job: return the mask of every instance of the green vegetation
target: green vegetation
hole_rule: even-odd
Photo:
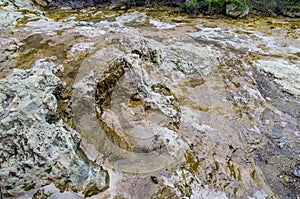
[[[189,14],[197,14],[201,13],[207,15],[212,15],[219,14],[228,16],[236,18],[246,17],[249,11],[254,10],[267,15],[284,15],[294,17],[300,17],[300,0],[161,0],[154,0],[150,1],[146,0],[101,0],[103,1],[95,0],[91,0],[87,1],[83,0],[70,0],[66,1],[62,0],[52,0],[48,2],[48,7],[71,7],[77,9],[85,7],[105,7],[111,5],[118,9],[122,7],[122,9],[127,9],[136,6],[162,6],[181,7],[181,10]]]
[[[89,183],[91,184],[87,185],[85,191],[83,193],[85,197],[89,197],[95,195],[108,189],[108,187],[105,187],[101,189],[99,189],[95,183]]]
[[[298,0],[263,0],[261,1],[254,1],[254,9],[268,14],[290,15],[294,15],[292,13],[299,17],[300,16],[299,11],[300,13],[300,1]]]
[[[229,6],[242,13],[246,10],[247,7],[251,7],[251,0],[189,0],[185,2],[183,6],[183,10],[189,13],[195,13],[214,14],[222,14],[226,15],[226,7]]]
[[[299,12],[300,12],[300,0],[187,0],[183,5],[183,10],[188,13],[192,13],[215,14],[219,14],[228,15],[228,9],[235,10],[233,11],[238,11],[242,14],[248,10],[255,10],[268,15],[279,14],[279,15],[300,16]]]
[[[35,183],[30,183],[28,184],[27,184],[22,187],[24,189],[22,190],[28,191],[34,188],[35,187]]]

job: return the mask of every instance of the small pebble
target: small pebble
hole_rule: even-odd
[[[274,113],[280,116],[281,116],[281,112],[278,110],[274,110]]]
[[[281,123],[281,127],[284,128],[286,127],[287,123],[283,121]]]
[[[158,180],[156,176],[151,176],[151,179],[153,183],[158,184]]]
[[[283,177],[284,182],[286,182],[286,183],[290,181],[290,179],[286,176]]]
[[[267,126],[270,122],[270,120],[265,120],[265,124],[267,124]]]
[[[300,170],[297,170],[292,173],[295,175],[295,176],[300,178]]]

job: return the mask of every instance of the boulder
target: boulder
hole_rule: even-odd
[[[0,116],[1,120],[0,125],[0,182],[2,191],[5,196],[17,196],[33,189],[37,189],[52,182],[59,188],[63,190],[68,187],[73,187],[77,190],[85,193],[89,193],[89,184],[94,184],[93,189],[96,187],[101,190],[107,187],[107,173],[100,167],[96,165],[90,165],[78,157],[76,150],[80,140],[80,135],[75,131],[67,127],[63,122],[54,120],[57,106],[57,102],[56,98],[53,94],[55,90],[61,83],[59,79],[49,69],[40,67],[34,67],[34,69],[26,70],[15,69],[8,78],[0,80]]]

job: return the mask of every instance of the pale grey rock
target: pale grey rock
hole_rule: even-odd
[[[188,198],[195,199],[199,198],[216,199],[214,198],[223,199],[228,199],[225,192],[219,191],[209,188],[209,186],[204,184],[201,180],[197,178],[197,176],[192,174],[189,170],[183,169],[179,169],[174,172],[176,173],[169,177],[163,177],[164,181],[164,184],[171,187],[175,189],[176,193],[176,195],[180,197],[181,198]],[[191,191],[190,196],[186,195],[186,194],[183,190],[187,187],[189,187]]]
[[[237,5],[233,3],[229,4],[226,5],[226,13],[227,15],[232,17],[237,18],[239,17],[240,18],[247,16],[249,12],[249,6],[247,4],[246,0],[245,0],[243,6],[243,10]]]
[[[166,115],[170,117],[174,117],[178,114],[178,110],[176,110],[176,105],[175,107],[174,102],[175,100],[173,95],[168,96],[154,90],[153,87],[154,85],[159,83],[159,81],[152,76],[149,75],[144,69],[140,67],[140,59],[138,55],[134,54],[128,54],[123,57],[124,60],[126,64],[134,75],[135,81],[140,91],[141,96],[143,96],[145,101],[156,104],[162,112]]]
[[[166,23],[159,21],[155,21],[157,20],[150,19],[149,23],[155,26],[156,28],[161,29],[167,29],[176,28],[174,27],[178,26],[178,24],[174,24]]]
[[[169,117],[177,117],[178,109],[173,103],[174,99],[174,95],[166,95],[159,91],[160,87],[156,85],[160,82],[154,77],[149,75],[147,71],[141,67],[141,58],[156,60],[153,62],[158,63],[158,56],[154,56],[152,46],[148,45],[147,41],[140,41],[136,47],[132,43],[137,40],[130,40],[123,36],[117,38],[113,37],[117,43],[130,52],[132,47],[138,54],[125,54],[121,51],[111,47],[102,49],[96,52],[84,61],[77,75],[74,87],[75,89],[73,97],[74,113],[76,120],[82,134],[88,133],[84,138],[88,141],[80,145],[87,156],[98,161],[99,154],[86,143],[92,143],[97,146],[96,142],[101,144],[106,136],[101,128],[97,124],[96,114],[94,115],[93,100],[98,81],[102,81],[108,77],[107,67],[111,67],[110,74],[121,68],[113,66],[122,66],[131,79],[127,80],[124,74],[120,76],[116,75],[113,79],[118,83],[108,82],[116,92],[112,92],[111,101],[112,110],[103,110],[101,114],[101,120],[107,124],[114,132],[119,137],[125,138],[123,143],[128,143],[124,134],[124,129],[127,129],[126,133],[135,139],[135,142],[146,149],[155,148],[158,150],[147,153],[134,153],[118,149],[114,143],[107,142],[104,146],[104,156],[108,156],[114,167],[123,171],[140,173],[140,172],[156,170],[164,165],[168,165],[176,159],[186,146],[181,139],[175,132],[164,127],[158,126],[149,119],[144,118],[146,113],[120,103],[118,95],[118,87],[126,88],[125,90],[137,89],[134,92],[140,92],[143,100],[162,112],[164,114],[155,114],[166,119]],[[167,147],[170,151],[161,153],[159,143],[166,144],[159,141],[152,144],[154,133],[163,140],[168,140]],[[112,42],[113,38],[108,38],[106,42]],[[95,135],[97,139],[89,140]],[[83,103],[90,106],[82,107]],[[90,124],[87,127],[85,120]],[[117,160],[112,159],[116,156]],[[140,117],[145,119],[141,121]],[[127,89],[127,82],[129,84]],[[120,124],[121,119],[122,127]]]
[[[64,66],[62,64],[58,65],[53,62],[52,63],[52,59],[54,61],[58,58],[54,57],[49,57],[51,58],[43,58],[38,60],[34,63],[33,68],[38,68],[52,71],[53,73],[62,72],[64,71]]]
[[[90,37],[88,38],[100,36],[105,34],[107,32],[105,31],[97,28],[86,26],[88,27],[84,26],[86,27],[76,27],[75,32],[76,32],[86,37]]]
[[[300,170],[296,170],[292,173],[297,177],[300,178]]]
[[[23,18],[23,14],[19,12],[15,12],[3,10],[0,10],[0,22],[1,26],[5,26],[12,25],[14,26],[17,25],[18,22],[17,21]]]
[[[219,49],[215,48],[211,46],[198,46],[191,43],[184,43],[186,44],[181,43],[176,43],[171,46],[172,54],[168,55],[173,58],[172,59],[175,64],[177,69],[187,75],[193,74],[208,75],[225,59],[225,52]]]
[[[1,158],[0,163],[0,182],[3,193],[15,196],[35,187],[37,188],[50,182],[55,182],[62,177],[69,181],[79,190],[84,190],[89,183],[95,183],[101,189],[106,187],[106,174],[101,167],[94,165],[89,165],[79,158],[75,150],[80,140],[80,135],[75,131],[69,129],[61,120],[57,122],[51,120],[52,115],[54,115],[57,107],[57,102],[53,93],[57,87],[61,82],[48,68],[46,63],[42,63],[45,68],[37,67],[30,70],[22,70],[16,69],[8,78],[0,80],[1,119],[0,126],[0,141],[1,149],[0,154]]]
[[[11,73],[12,67],[13,69],[16,62],[14,59],[18,56],[18,52],[23,44],[20,40],[19,38],[9,37],[1,38],[0,43],[0,64],[1,62],[0,69],[0,73],[1,75],[5,75]]]
[[[1,1],[0,14],[0,26],[6,27],[9,26],[14,26],[18,25],[19,21],[24,18],[27,17],[28,19],[33,18],[39,17],[43,17],[43,12],[38,9],[33,5],[32,1],[28,0],[23,1],[19,0],[15,1],[11,0],[3,0]],[[25,13],[26,9],[27,11],[31,11],[26,14]],[[30,14],[31,13],[36,13],[34,14]]]
[[[35,33],[40,34],[42,31],[42,33],[49,34],[53,34],[53,32],[75,27],[75,22],[66,23],[60,22],[56,22],[51,19],[49,19],[45,17],[41,17],[39,20],[31,22],[26,23],[26,27],[25,30],[31,31],[33,35]]]
[[[22,7],[26,8],[30,10],[34,10],[35,9],[34,4],[32,0],[14,0],[16,4]]]
[[[268,198],[268,194],[265,193],[264,190],[259,190],[255,192],[252,197],[249,197],[249,199],[264,199]]]
[[[266,52],[262,49],[252,40],[250,35],[246,35],[244,34],[242,35],[237,33],[230,29],[223,29],[219,27],[206,27],[201,25],[197,25],[197,28],[200,30],[196,32],[186,33],[189,35],[194,39],[199,42],[203,42],[205,44],[212,44],[218,46],[222,49],[230,49],[230,52],[227,53],[227,56],[232,56],[231,54],[235,52],[239,52],[244,53],[249,52],[262,54],[266,54]]]
[[[95,49],[96,48],[92,46],[96,43],[90,42],[81,42],[83,43],[78,43],[72,46],[72,47],[68,53],[68,57],[78,56],[91,51]]]
[[[118,17],[116,17],[116,22],[115,20],[114,24],[122,26],[125,24],[144,24],[146,21],[148,17],[147,14],[139,12],[135,11],[137,12],[135,12],[128,14],[123,15]]]
[[[259,60],[255,62],[255,66],[267,73],[271,73],[275,77],[274,81],[282,87],[282,89],[291,94],[292,94],[297,97],[300,97],[300,63],[297,61],[294,62],[281,59],[276,59],[278,60]]]
[[[236,18],[241,15],[241,11],[237,9],[238,7],[238,6],[232,3],[233,4],[227,4],[226,7],[226,14],[232,17],[235,17]]]

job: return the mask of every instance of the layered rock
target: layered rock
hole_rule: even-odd
[[[275,78],[275,82],[281,86],[284,91],[289,92],[289,93],[298,97],[299,99],[300,95],[300,78],[299,80],[300,74],[300,66],[299,62],[287,61],[280,59],[276,60],[259,60],[256,64],[257,67],[267,73],[268,73],[272,74]]]

